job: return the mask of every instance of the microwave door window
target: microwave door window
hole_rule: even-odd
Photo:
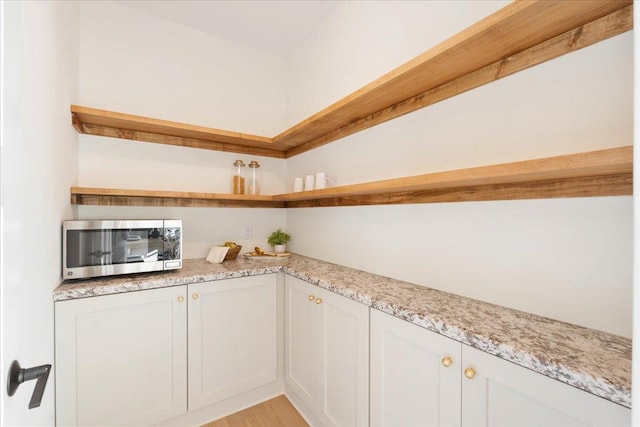
[[[105,230],[67,230],[67,264],[69,268],[144,262],[154,262],[159,260],[164,252],[162,235],[157,232],[153,233],[151,229]]]
[[[109,230],[67,230],[67,264],[70,268],[106,265],[112,264],[113,260],[113,251],[111,233]]]
[[[145,262],[153,262],[158,261],[158,255],[159,253],[157,241],[158,239],[153,237],[153,229],[143,228],[145,229],[134,229],[126,230],[123,234],[119,236],[119,243],[124,249],[124,262],[130,263]]]
[[[147,262],[156,261],[160,261],[163,259],[164,249],[164,245],[162,232],[162,228],[153,228],[148,231],[148,247],[147,258],[144,260]]]

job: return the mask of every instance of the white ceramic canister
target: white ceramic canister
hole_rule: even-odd
[[[304,186],[304,191],[307,191],[314,190],[314,175],[307,175],[305,179]]]

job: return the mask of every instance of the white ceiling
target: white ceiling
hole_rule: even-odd
[[[264,52],[287,58],[292,51],[308,34],[321,25],[322,21],[338,7],[342,0],[215,0],[120,0],[117,4],[122,4],[157,17],[172,21]]]

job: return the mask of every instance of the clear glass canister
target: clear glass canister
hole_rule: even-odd
[[[232,194],[245,194],[245,178],[244,174],[245,168],[245,163],[241,160],[237,160],[233,163],[232,176]]]
[[[257,161],[251,161],[249,164],[248,188],[248,194],[253,195],[260,195],[259,171],[260,165]]]

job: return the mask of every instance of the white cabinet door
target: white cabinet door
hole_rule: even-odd
[[[302,401],[325,426],[367,426],[369,409],[368,404],[368,359],[369,351],[368,332],[369,328],[368,307],[293,277],[287,276],[285,295],[285,361],[285,380],[298,399]]]
[[[320,321],[322,326],[320,347],[322,358],[320,371],[323,375],[323,396],[321,400],[321,417],[327,426],[369,426],[369,307],[329,291],[321,290],[314,304],[320,313]]]
[[[320,337],[322,333],[322,323],[320,317],[321,311],[317,309],[315,302],[319,288],[287,275],[285,281],[285,380],[299,398],[316,414],[321,411],[322,383]]]
[[[516,427],[551,427],[555,426],[570,427],[599,426],[606,427],[631,425],[630,410],[626,408],[591,394],[465,345],[463,349],[463,369],[471,368],[476,372],[472,379],[463,378],[462,393],[462,420],[464,426]]]
[[[371,425],[391,427],[460,426],[461,344],[455,341],[371,308],[371,359]]]
[[[189,335],[189,410],[200,408],[232,397],[276,380],[277,362],[277,301],[276,274],[270,274],[189,285],[188,289],[189,309],[188,321]]]
[[[168,288],[57,302],[55,306],[56,356],[56,425],[149,425],[186,413],[187,368],[187,315],[186,286]]]

